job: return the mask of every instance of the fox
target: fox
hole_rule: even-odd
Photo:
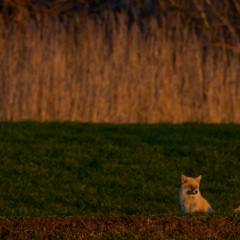
[[[234,210],[235,213],[240,213],[240,206],[239,206],[235,209]]]
[[[199,176],[194,178],[192,177],[188,177],[182,174],[181,177],[181,184],[179,192],[179,199],[181,208],[183,212],[188,214],[197,212],[198,213],[213,213],[215,212],[211,206],[207,201],[207,200],[203,198],[199,190],[200,182],[202,177],[200,174]]]

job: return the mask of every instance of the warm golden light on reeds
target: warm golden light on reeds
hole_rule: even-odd
[[[171,32],[170,26],[166,23],[159,27],[157,20],[153,18],[146,23],[146,31],[141,31],[135,22],[129,30],[125,22],[126,15],[123,13],[118,16],[118,26],[113,17],[107,22],[96,21],[89,17],[74,17],[73,19],[60,21],[57,17],[37,16],[34,20],[26,14],[21,20],[7,26],[5,22],[0,21],[0,61],[1,65],[0,92],[0,121],[12,120],[65,121],[130,123],[138,122],[145,123],[168,122],[179,123],[189,121],[208,122],[240,122],[240,61],[237,53],[214,47],[210,44],[206,47],[202,39],[192,30],[182,26],[180,22],[176,22],[176,29]]]

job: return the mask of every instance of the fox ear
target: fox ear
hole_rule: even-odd
[[[182,173],[181,178],[182,183],[186,183],[188,180],[188,178],[184,175]]]
[[[199,183],[200,183],[201,179],[202,176],[200,175],[194,179]]]

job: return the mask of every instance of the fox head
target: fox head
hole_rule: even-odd
[[[199,188],[201,179],[201,175],[197,176],[199,177],[194,178],[190,177],[187,177],[184,175],[181,176],[182,189],[186,194],[190,196],[197,195],[199,192]]]

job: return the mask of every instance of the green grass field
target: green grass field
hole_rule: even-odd
[[[165,124],[147,125],[132,124],[128,125],[68,123],[2,122],[0,126],[0,216],[8,217],[13,216],[47,217],[76,216],[119,216],[138,215],[151,217],[183,215],[178,202],[178,195],[181,173],[191,176],[203,175],[200,189],[202,194],[210,203],[217,213],[223,213],[240,205],[239,187],[240,183],[240,125],[231,124],[227,125],[184,124],[180,125]]]

